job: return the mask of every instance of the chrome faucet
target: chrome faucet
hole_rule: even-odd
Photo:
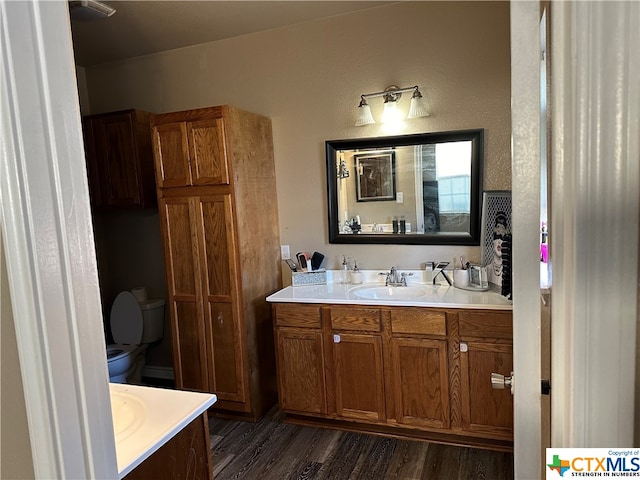
[[[432,276],[434,285],[438,284],[437,280],[437,276],[441,274],[445,279],[450,286],[453,285],[452,281],[447,275],[444,269],[448,266],[449,262],[432,262]]]
[[[407,286],[406,276],[413,276],[413,273],[407,273],[403,272],[401,273],[397,271],[396,267],[391,267],[391,270],[387,273],[380,273],[380,275],[385,275],[386,277],[385,282],[385,286]]]

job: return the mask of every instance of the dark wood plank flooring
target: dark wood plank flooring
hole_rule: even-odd
[[[277,480],[296,479],[333,480],[378,479],[411,480],[415,479],[444,480],[468,479],[479,480],[513,480],[513,454],[507,453],[405,440],[327,429],[288,424],[281,421],[282,416],[275,408],[257,424],[210,417],[209,422],[214,473],[214,480],[242,479],[247,480]]]

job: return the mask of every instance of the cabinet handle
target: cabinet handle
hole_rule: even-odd
[[[509,389],[513,395],[514,392],[514,379],[513,372],[511,372],[511,376],[506,376],[492,371],[491,376],[491,384],[493,389]]]
[[[468,345],[465,343],[460,343],[459,348],[461,353],[464,353],[468,351]]]
[[[340,343],[341,339],[340,335],[338,334],[334,334],[333,337],[333,342],[336,343]]]
[[[224,320],[222,312],[218,312],[217,320],[220,327],[222,327],[224,323]]]

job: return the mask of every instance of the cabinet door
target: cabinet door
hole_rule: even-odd
[[[322,338],[322,333],[318,330],[305,331],[300,329],[278,328],[276,332],[278,363],[278,377],[280,406],[283,410],[301,413],[310,413],[327,414],[324,372],[324,358]]]
[[[159,480],[191,479],[212,480],[213,467],[211,458],[209,433],[207,416],[206,411],[190,423],[164,444],[150,456],[125,476],[123,480],[146,480],[150,479]]]
[[[92,207],[102,207],[107,205],[102,199],[99,165],[101,161],[98,156],[98,152],[96,146],[97,132],[94,131],[96,121],[90,117],[83,117],[83,134],[89,190],[91,203]]]
[[[396,417],[397,423],[424,427],[449,428],[450,422],[447,347],[446,340],[399,338],[392,338],[391,343],[392,348],[393,384],[395,399]]]
[[[225,139],[224,122],[222,117],[191,122],[187,123],[187,129],[189,141],[189,153],[191,161],[190,165],[193,185],[224,185],[229,184],[229,177]]]
[[[164,231],[165,265],[167,276],[168,299],[172,328],[175,377],[177,388],[205,391],[209,390],[206,365],[207,361],[205,338],[205,328],[201,298],[200,261],[196,239],[196,223],[194,204],[187,198],[161,199],[160,206]]]
[[[202,270],[203,296],[209,358],[209,388],[222,400],[237,402],[246,402],[243,361],[246,347],[239,296],[237,258],[235,246],[232,205],[230,194],[198,198],[197,215]]]
[[[381,337],[377,335],[334,332],[332,339],[332,355],[334,363],[334,383],[337,415],[347,418],[381,421],[385,420],[385,405],[384,400]]]
[[[490,378],[492,372],[500,373],[506,376],[510,375],[513,368],[512,345],[484,341],[469,341],[461,344],[461,350],[468,350],[460,354],[461,360],[461,384],[462,418],[463,429],[471,432],[480,433],[499,438],[511,439],[513,432],[513,398],[509,389],[499,390],[494,390],[491,385]]]
[[[155,163],[156,181],[159,188],[166,188],[188,186],[192,184],[189,153],[186,124],[182,122],[154,126],[152,130]]]
[[[92,133],[101,187],[101,201],[104,206],[136,206],[141,204],[141,181],[138,160],[138,156],[135,132],[135,120],[133,112],[125,112],[92,118]]]

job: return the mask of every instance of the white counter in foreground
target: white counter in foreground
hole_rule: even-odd
[[[124,477],[216,402],[217,396],[210,394],[122,384],[110,383],[110,390],[119,478]]]
[[[512,302],[494,291],[472,291],[464,290],[450,286],[428,286],[426,295],[404,299],[367,299],[356,295],[357,291],[367,286],[385,286],[377,283],[357,285],[333,283],[328,283],[327,285],[289,286],[267,297],[267,302],[293,303],[355,304],[359,305],[392,306],[415,306],[449,308],[489,309],[500,310],[512,310]],[[404,287],[393,287],[401,289]]]

